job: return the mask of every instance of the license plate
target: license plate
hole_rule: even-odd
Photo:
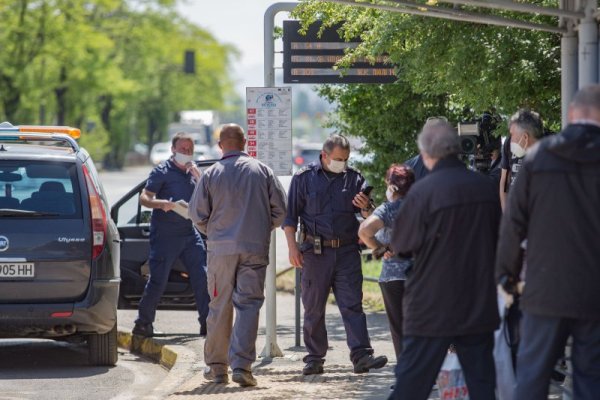
[[[35,268],[33,263],[20,263],[4,262],[0,262],[0,280],[21,279],[30,279],[34,278]]]

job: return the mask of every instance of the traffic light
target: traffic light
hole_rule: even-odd
[[[184,73],[189,74],[195,74],[195,52],[192,50],[186,50],[185,52],[184,69]]]

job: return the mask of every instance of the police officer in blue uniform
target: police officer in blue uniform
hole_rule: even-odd
[[[367,329],[366,318],[362,306],[362,284],[363,280],[358,235],[359,223],[355,215],[360,211],[365,218],[373,211],[369,197],[360,191],[366,187],[365,179],[358,171],[347,166],[347,162],[350,152],[350,145],[347,139],[340,135],[332,135],[324,143],[320,161],[311,164],[297,172],[291,182],[288,197],[288,212],[283,225],[289,250],[290,263],[297,268],[302,268],[302,301],[305,309],[303,331],[304,340],[308,353],[304,358],[305,365],[303,375],[322,374],[328,343],[325,321],[325,307],[331,287],[344,323],[350,355],[356,374],[383,367],[388,362],[385,356],[374,357]],[[304,241],[298,246],[295,236],[299,219],[305,230]]]
[[[149,259],[150,277],[146,285],[138,309],[138,315],[132,333],[150,338],[154,334],[153,325],[157,306],[168,282],[169,273],[174,262],[179,258],[187,270],[198,310],[201,336],[206,336],[206,320],[208,313],[208,304],[210,300],[207,289],[206,261],[207,257],[204,242],[198,231],[194,228],[191,221],[174,212],[175,202],[182,200],[189,202],[195,187],[195,183],[200,177],[200,171],[193,162],[194,143],[192,137],[180,131],[172,139],[172,157],[152,170],[140,197],[141,204],[153,209],[150,228],[150,254]]]

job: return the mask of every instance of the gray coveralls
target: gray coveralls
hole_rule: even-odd
[[[215,375],[226,374],[229,365],[233,369],[239,368],[249,371],[256,358],[255,344],[257,335],[259,312],[264,300],[264,285],[271,231],[282,223],[285,216],[286,202],[285,192],[281,184],[270,168],[243,152],[236,151],[225,154],[222,159],[204,172],[197,185],[190,201],[190,217],[207,236],[208,270],[208,290],[211,298],[207,323],[208,332],[204,348],[204,357],[206,365],[210,366]],[[232,329],[233,307],[236,311],[236,319]]]
[[[332,287],[344,323],[351,360],[354,363],[367,354],[373,354],[367,329],[366,318],[362,308],[362,274],[358,234],[359,223],[355,214],[361,210],[353,206],[352,201],[365,184],[365,180],[359,172],[351,168],[339,174],[325,173],[319,161],[311,164],[299,171],[292,179],[288,197],[288,210],[283,226],[297,227],[298,218],[305,227],[308,240],[301,245],[304,261],[302,272],[302,300],[305,311],[303,330],[304,340],[308,353],[303,362],[318,361],[323,363],[328,347],[328,342],[325,321],[325,310],[327,298]],[[321,255],[315,254],[311,238],[316,235],[322,236],[324,243]]]

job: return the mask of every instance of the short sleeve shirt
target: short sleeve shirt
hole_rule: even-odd
[[[171,160],[167,160],[153,169],[150,174],[145,187],[148,191],[156,194],[156,198],[169,200],[174,202],[180,200],[189,201],[194,190],[195,184],[193,176],[178,168]],[[166,212],[161,209],[156,208],[152,210],[151,226],[172,233],[177,233],[184,234],[193,233],[193,228],[191,220],[183,218],[178,214],[172,211]]]
[[[391,241],[392,228],[394,220],[399,211],[402,204],[402,200],[397,200],[393,202],[387,202],[377,207],[373,214],[376,217],[380,219],[384,223],[384,227],[377,232],[375,236],[378,241],[385,245],[389,245]],[[407,271],[412,267],[412,259],[406,259],[395,256],[387,260],[384,259],[381,273],[379,279],[380,282],[385,282],[397,280],[405,280]]]
[[[503,192],[508,192],[510,188],[513,184],[518,174],[520,168],[523,162],[523,158],[518,158],[513,156],[510,150],[510,137],[507,137],[504,142],[502,149],[502,156],[501,167],[508,171],[506,185]]]

